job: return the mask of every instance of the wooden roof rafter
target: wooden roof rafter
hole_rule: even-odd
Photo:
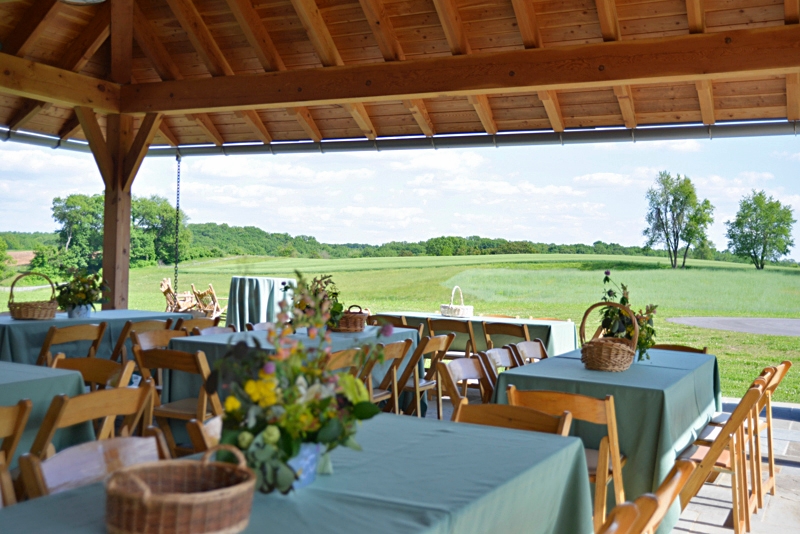
[[[21,18],[20,22],[3,42],[3,52],[21,57],[25,57],[37,40],[57,14],[63,3],[58,0],[34,0]]]
[[[622,37],[617,9],[615,0],[595,0],[603,40],[607,42],[620,41]],[[637,127],[636,114],[631,87],[628,85],[620,85],[613,88],[620,110],[626,128],[632,129]],[[687,4],[693,1],[702,2],[702,0],[686,0]]]

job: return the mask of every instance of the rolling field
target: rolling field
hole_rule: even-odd
[[[332,273],[346,305],[359,304],[374,311],[437,311],[439,304],[449,301],[451,287],[458,284],[463,290],[467,303],[474,305],[476,314],[499,314],[570,319],[579,323],[586,308],[601,297],[603,271],[611,268],[614,281],[629,285],[633,306],[639,309],[652,302],[659,305],[656,322],[658,341],[704,346],[719,358],[724,396],[740,396],[762,367],[787,359],[800,363],[800,338],[737,333],[702,329],[667,322],[665,318],[690,315],[713,316],[800,317],[800,268],[774,268],[759,272],[750,265],[691,260],[686,270],[671,270],[665,258],[571,255],[499,255],[493,256],[379,258],[324,260],[273,258],[234,258],[188,263],[181,266],[179,284],[184,291],[192,282],[201,288],[212,282],[220,296],[227,296],[231,275],[291,276],[296,268],[310,277],[322,273]],[[164,300],[158,289],[159,280],[172,276],[172,267],[152,267],[131,271],[131,308],[163,310]],[[778,391],[777,400],[800,402],[800,372],[799,368],[791,372]],[[17,294],[18,301],[47,298],[41,290]],[[6,298],[0,294],[0,310],[5,309]]]

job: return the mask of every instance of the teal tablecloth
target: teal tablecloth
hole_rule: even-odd
[[[519,319],[473,316],[468,319],[456,318],[446,318],[439,314],[416,312],[380,312],[386,315],[405,316],[409,325],[415,326],[425,324],[425,335],[429,335],[427,331],[427,319],[454,319],[472,322],[474,332],[476,339],[477,351],[486,350],[485,336],[483,331],[482,322],[510,323],[527,325],[531,339],[539,338],[543,341],[550,356],[558,355],[578,349],[578,339],[575,324],[570,321],[552,321],[537,319]],[[467,334],[457,334],[452,346],[453,350],[464,350],[468,339]],[[518,339],[501,336],[494,336],[493,341],[495,347],[502,346],[508,343],[516,343]]]
[[[376,532],[383,534],[484,534],[492,532],[507,534],[592,534],[590,491],[582,445],[577,439],[537,433],[386,415],[365,422],[356,437],[363,449],[362,453],[340,447],[332,453],[333,476],[319,476],[313,484],[285,497],[277,493],[255,495],[247,533],[278,532],[328,534]],[[0,509],[0,524],[6,533],[57,532],[61,534],[105,533],[105,491],[100,483]]]
[[[13,406],[23,399],[30,399],[32,403],[32,410],[24,432],[17,447],[15,455],[10,464],[11,468],[16,468],[18,455],[29,451],[52,400],[56,395],[65,394],[71,397],[84,393],[84,382],[79,372],[6,362],[0,362],[0,406]],[[94,432],[91,424],[85,423],[57,431],[53,443],[57,451],[69,446],[93,440]]]
[[[719,373],[716,356],[650,349],[651,360],[634,363],[627,371],[619,373],[591,371],[584,368],[578,351],[501,373],[495,394],[497,402],[507,403],[506,390],[511,383],[521,390],[549,390],[577,393],[599,398],[610,394],[614,396],[621,452],[628,458],[623,474],[626,499],[631,501],[644,493],[654,491],[672,468],[677,454],[693,442],[698,432],[708,423],[713,412],[720,409],[721,401]],[[606,428],[575,421],[572,434],[582,438],[587,447],[597,448]],[[659,532],[669,532],[679,518],[679,506],[673,506]],[[609,502],[613,502],[613,491],[609,491]]]
[[[283,283],[296,283],[296,279],[282,278],[232,276],[228,300],[228,308],[226,318],[226,326],[235,325],[238,331],[244,331],[246,323],[275,322],[279,309],[279,303],[287,297],[283,290]]]
[[[95,324],[107,321],[108,326],[98,352],[97,357],[109,358],[126,321],[164,320],[168,319],[191,318],[191,314],[185,314],[132,310],[104,310],[91,313],[91,317],[80,319],[68,319],[66,313],[56,314],[56,318],[51,320],[31,321],[17,321],[8,316],[0,316],[0,361],[35,364],[48,330],[51,326],[64,327],[82,324]],[[77,342],[55,346],[58,350],[69,355],[87,355],[90,342]]]

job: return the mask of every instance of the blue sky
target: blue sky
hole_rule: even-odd
[[[257,226],[271,232],[312,235],[324,242],[363,242],[376,244],[391,240],[417,241],[441,235],[475,235],[560,243],[590,243],[598,239],[629,245],[643,245],[645,193],[661,169],[690,176],[702,198],[708,198],[717,209],[709,237],[720,250],[726,247],[724,222],[734,217],[740,197],[754,189],[763,189],[783,202],[800,208],[800,138],[778,137],[478,149],[403,151],[377,153],[193,157],[183,159],[182,205],[193,222],[213,222]],[[56,228],[50,214],[51,198],[75,193],[93,194],[102,192],[102,181],[90,155],[10,143],[0,143],[0,231],[50,231]],[[147,158],[133,187],[134,195],[162,195],[175,202],[175,161],[168,158]],[[800,261],[800,250],[796,247],[789,256]],[[797,224],[793,232],[800,243]]]

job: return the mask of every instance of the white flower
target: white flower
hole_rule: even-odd
[[[308,384],[304,376],[300,375],[296,380],[295,384],[301,396],[304,396],[306,393],[308,388]]]
[[[315,400],[320,400],[335,396],[335,389],[333,385],[324,385],[318,382],[309,387],[303,395],[298,401],[300,403],[306,403]]]

